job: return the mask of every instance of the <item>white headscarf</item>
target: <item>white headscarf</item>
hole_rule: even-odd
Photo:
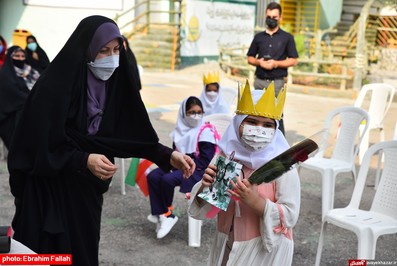
[[[186,103],[188,98],[186,98],[181,104],[178,112],[178,116],[176,126],[174,130],[170,135],[173,140],[178,151],[182,152],[180,153],[190,154],[196,151],[197,141],[198,136],[200,129],[204,122],[203,121],[195,127],[191,127],[188,123],[186,119]]]
[[[224,113],[229,114],[230,112],[230,106],[222,97],[221,87],[219,87],[217,98],[212,102],[209,100],[206,94],[206,85],[204,85],[201,94],[199,98],[201,101],[203,105],[204,113],[205,116],[212,114],[219,113]]]
[[[263,149],[258,151],[253,151],[246,148],[243,144],[239,135],[239,129],[242,122],[248,115],[238,115],[236,114],[233,118],[232,122],[226,130],[218,146],[223,153],[228,156],[234,151],[235,153],[234,160],[239,162],[249,168],[254,169],[258,168],[276,156],[287,150],[290,146],[282,133],[278,128],[279,123],[276,121],[277,125],[275,135],[271,143]],[[265,91],[259,90],[253,90],[252,94],[255,105]]]

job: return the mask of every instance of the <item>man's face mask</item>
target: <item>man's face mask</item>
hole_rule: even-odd
[[[241,138],[241,139],[246,145],[250,149],[254,151],[258,151],[264,149],[267,145],[271,143],[274,137],[275,132],[275,128],[267,128],[259,126],[243,125],[243,132]]]
[[[270,17],[267,17],[266,20],[266,24],[269,29],[273,29],[277,27],[278,25],[278,20],[275,19]]]
[[[113,56],[108,56],[103,58],[97,59],[96,58],[94,62],[87,63],[89,68],[95,77],[99,79],[104,81],[108,80],[119,65],[119,55],[111,55]]]

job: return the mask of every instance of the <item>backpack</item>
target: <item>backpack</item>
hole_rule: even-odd
[[[194,154],[195,156],[199,156],[199,149],[198,145],[200,136],[204,129],[209,128],[214,135],[216,144],[215,153],[216,155],[219,151],[218,144],[221,137],[217,130],[216,131],[216,127],[209,122],[205,122],[205,124],[200,127],[199,133],[197,137],[196,146],[196,151]]]

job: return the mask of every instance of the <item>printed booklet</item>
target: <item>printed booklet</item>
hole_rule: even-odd
[[[216,175],[214,182],[210,187],[206,187],[198,196],[221,210],[226,211],[230,201],[231,195],[228,191],[228,189],[232,189],[230,182],[230,180],[236,181],[236,177],[241,175],[242,165],[229,159],[219,155],[217,156],[215,165],[217,166],[217,170]]]

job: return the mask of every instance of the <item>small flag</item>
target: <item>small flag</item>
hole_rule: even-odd
[[[131,158],[130,166],[129,167],[126,178],[125,179],[125,184],[127,184],[131,186],[135,186],[136,182],[136,174],[137,172],[140,159],[138,158]]]
[[[132,158],[125,182],[127,184],[133,186],[137,185],[145,196],[149,196],[149,191],[147,181],[147,175],[151,172],[153,163],[149,160],[136,158]]]

